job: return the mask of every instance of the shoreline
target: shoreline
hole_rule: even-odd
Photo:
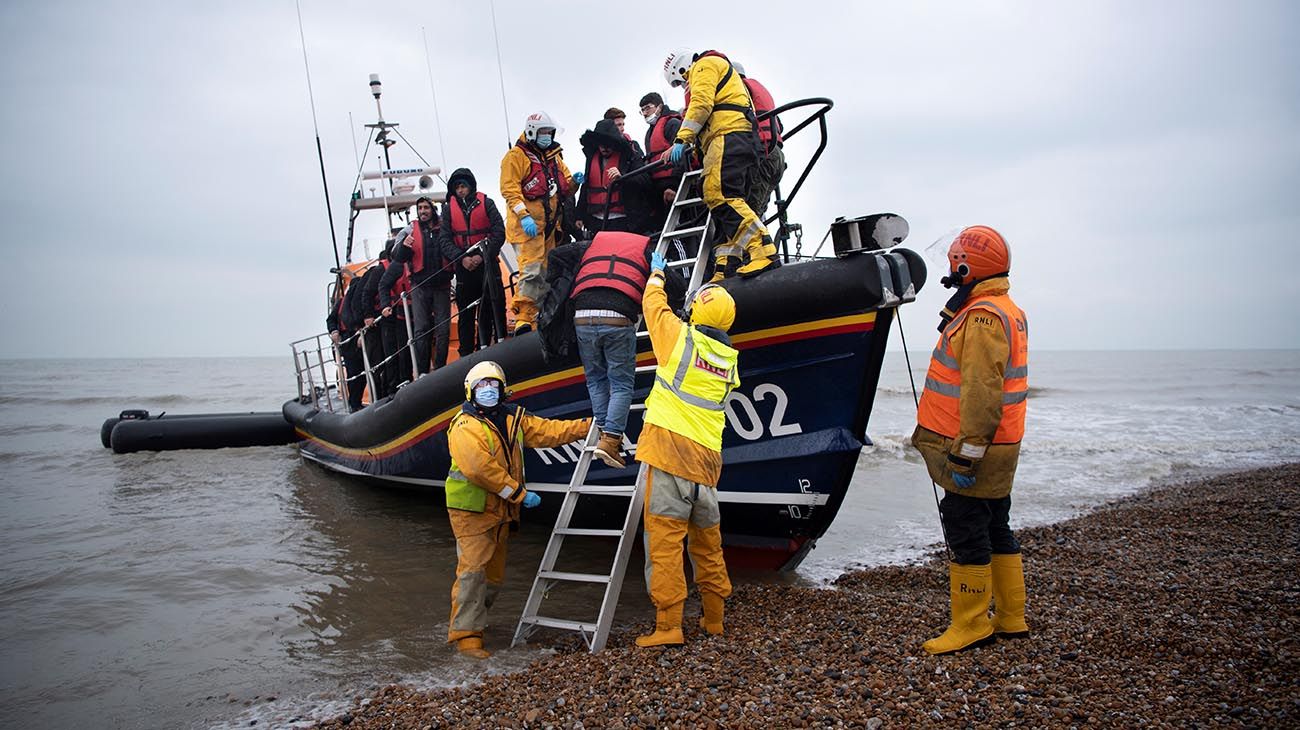
[[[764,583],[739,585],[728,602],[727,635],[710,638],[697,627],[698,600],[688,601],[683,649],[640,650],[631,642],[650,622],[614,628],[605,653],[588,655],[575,637],[557,637],[558,651],[513,674],[488,676],[473,686],[422,692],[395,684],[381,688],[343,714],[316,724],[320,728],[533,727],[778,726],[950,726],[954,723],[1127,726],[1142,724],[1287,726],[1300,720],[1300,463],[1167,481],[1061,522],[1020,530],[1028,594],[1027,617],[1034,635],[939,658],[925,655],[919,644],[947,627],[947,564],[937,552],[918,563],[847,571],[826,588]]]

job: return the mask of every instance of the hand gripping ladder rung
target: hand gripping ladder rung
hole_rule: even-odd
[[[524,641],[539,627],[579,632],[592,654],[604,648],[610,631],[636,532],[640,522],[644,495],[641,485],[607,486],[586,485],[586,479],[600,434],[599,427],[593,422],[585,441],[564,497],[553,531],[546,547],[511,644],[515,646]],[[574,582],[605,585],[604,594],[595,623],[541,616],[539,610],[549,588],[557,582]],[[554,570],[565,536],[615,536],[619,538],[612,567],[608,574],[575,573]],[[628,509],[621,529],[598,530],[569,527],[581,495],[594,495],[630,497]]]

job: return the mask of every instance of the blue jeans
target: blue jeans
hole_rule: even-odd
[[[594,325],[576,325],[576,332],[580,357],[584,365],[587,386],[595,419],[602,431],[621,435],[625,432],[635,380],[636,326]]]

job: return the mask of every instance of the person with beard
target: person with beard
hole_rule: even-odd
[[[510,524],[519,522],[520,507],[535,508],[541,501],[540,496],[526,488],[524,477],[524,448],[554,448],[585,437],[592,420],[558,420],[542,418],[526,412],[522,406],[506,402],[510,395],[504,371],[496,362],[484,361],[469,369],[464,382],[466,400],[446,430],[452,463],[445,484],[447,513],[457,542],[456,579],[452,587],[448,642],[454,642],[463,655],[485,659],[491,654],[483,648],[483,632],[487,623],[487,614],[503,584]]]
[[[430,334],[433,338],[432,359],[435,370],[446,365],[449,346],[451,311],[450,301],[451,263],[445,260],[438,245],[439,219],[433,202],[428,196],[417,199],[417,221],[407,226],[396,236],[397,244],[392,253],[393,262],[403,264],[409,275],[412,299],[412,323],[414,330],[416,366],[420,375],[429,371],[431,357]],[[381,288],[391,288],[403,273],[390,266],[380,284]]]
[[[498,254],[505,239],[504,221],[492,199],[478,191],[475,176],[467,167],[454,170],[447,182],[448,200],[443,205],[439,244],[446,259],[455,262],[455,297],[459,314],[458,327],[459,356],[464,357],[475,351],[476,344],[486,347],[494,341],[493,333],[504,338],[506,327],[503,291],[501,287]],[[472,313],[470,308],[475,302],[479,302]]]
[[[595,125],[595,129],[586,131],[579,140],[586,156],[584,183],[579,194],[578,209],[584,229],[589,237],[600,231],[643,232],[648,218],[646,195],[650,177],[644,174],[624,179],[624,174],[643,165],[644,161],[639,149],[628,141],[613,119],[602,119]]]
[[[367,292],[367,300],[373,299],[378,302],[381,317],[378,321],[385,353],[392,358],[384,367],[385,395],[394,394],[401,383],[412,380],[412,363],[407,347],[409,342],[405,308],[400,300],[404,293],[409,299],[410,281],[404,267],[391,262],[391,252],[394,242],[390,239],[379,257],[379,267],[383,270],[379,276],[369,280],[367,286],[373,286],[373,290]],[[400,271],[395,283],[386,288],[382,284],[389,269]]]

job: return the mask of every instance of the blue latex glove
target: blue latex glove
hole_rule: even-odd
[[[521,226],[526,235],[533,237],[538,234],[538,228],[534,219],[530,215],[526,215],[520,219]]]
[[[652,271],[662,271],[666,268],[667,262],[663,255],[656,251],[651,254],[650,264]]]
[[[685,153],[686,144],[679,142],[675,142],[671,150],[670,161],[674,164],[678,164],[682,159]]]
[[[580,171],[573,173],[572,177],[575,185],[582,185],[586,178],[583,172]]]
[[[532,492],[524,495],[524,506],[530,509],[542,503],[542,498]]]
[[[960,489],[968,489],[974,486],[976,481],[975,477],[955,472],[952,472],[952,478],[955,485]]]

